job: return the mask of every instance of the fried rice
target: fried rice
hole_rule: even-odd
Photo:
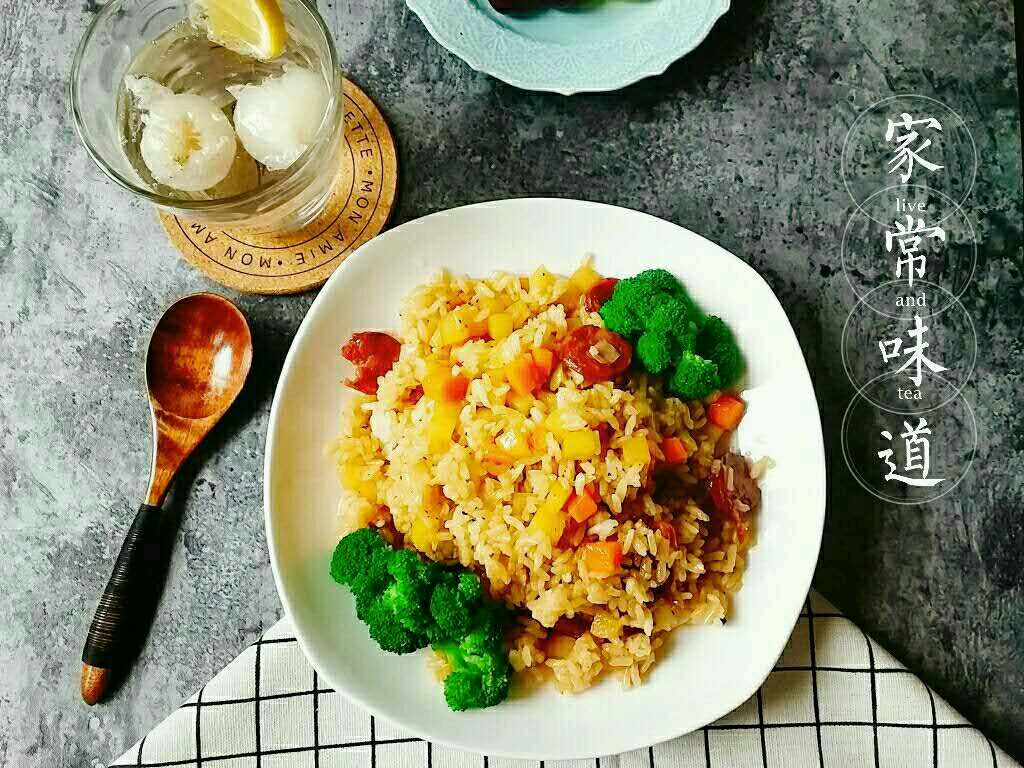
[[[339,534],[372,524],[433,559],[465,566],[480,574],[492,595],[520,611],[508,648],[513,669],[537,680],[552,680],[561,692],[582,692],[606,672],[619,676],[626,685],[637,684],[653,664],[667,634],[680,625],[725,622],[754,534],[715,512],[706,493],[707,478],[719,468],[728,435],[706,419],[706,401],[685,402],[663,394],[659,380],[637,372],[586,387],[581,376],[558,364],[546,385],[527,399],[513,394],[505,371],[525,350],[554,346],[578,325],[602,325],[571,280],[540,269],[529,277],[500,273],[483,280],[443,273],[414,291],[401,303],[400,358],[380,382],[377,394],[356,396],[343,413],[340,436],[330,449],[344,490],[340,511]],[[602,507],[584,523],[586,542],[619,542],[622,564],[612,575],[591,573],[579,547],[560,545],[532,528],[530,523],[559,483],[579,495],[595,491]],[[437,366],[472,379],[449,439],[434,433],[436,403],[422,394],[425,375]],[[455,345],[445,343],[444,318],[455,312],[470,326],[498,313],[515,316],[515,330],[500,340],[469,338]],[[610,436],[605,451],[588,461],[564,457],[559,430],[595,428],[602,423]],[[494,458],[503,435],[527,435],[528,456]],[[686,448],[686,461],[666,469],[661,441],[674,435]],[[646,443],[649,460],[634,463],[636,437]]]

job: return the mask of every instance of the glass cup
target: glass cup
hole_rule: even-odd
[[[213,199],[183,199],[160,193],[144,180],[128,158],[120,127],[119,103],[125,74],[142,49],[174,25],[188,17],[189,3],[183,0],[111,0],[100,10],[84,36],[75,55],[70,82],[70,102],[76,129],[92,159],[108,177],[129,191],[182,218],[263,233],[296,230],[311,222],[326,205],[339,170],[339,154],[342,137],[342,80],[332,36],[314,5],[306,0],[279,0],[290,38],[300,41],[329,86],[329,101],[326,111],[310,145],[286,170],[276,172],[258,186],[241,193]]]

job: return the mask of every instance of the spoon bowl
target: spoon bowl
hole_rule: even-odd
[[[225,410],[241,390],[251,365],[252,341],[250,330],[242,313],[229,301],[215,294],[201,293],[184,297],[172,305],[160,319],[151,339],[146,359],[146,378],[150,399],[154,407],[186,419],[202,419]]]

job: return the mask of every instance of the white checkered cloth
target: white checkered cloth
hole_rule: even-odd
[[[812,592],[787,646],[771,675],[756,695],[723,719],[679,739],[616,756],[557,764],[566,768],[805,768],[891,766],[895,768],[1020,768],[1017,764],[817,593]],[[422,741],[378,718],[373,717],[321,683],[299,648],[288,620],[283,618],[183,705],[111,765],[144,767],[275,768],[500,768],[538,763],[481,756]]]

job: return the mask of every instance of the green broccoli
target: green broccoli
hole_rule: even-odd
[[[338,544],[333,552],[330,570],[332,578],[338,583],[348,586],[355,582],[364,572],[364,565],[376,550],[386,547],[386,543],[381,536],[371,529],[364,528],[345,536]]]
[[[343,537],[332,555],[331,574],[335,581],[349,587],[355,598],[357,615],[368,627],[370,634],[383,650],[400,654],[409,653],[432,644],[449,658],[454,671],[445,682],[445,695],[451,709],[490,706],[504,699],[512,677],[504,644],[504,632],[510,613],[504,604],[486,598],[479,576],[465,569],[448,568],[422,558],[412,550],[392,548],[376,530],[362,529]]]
[[[731,331],[725,322],[717,316],[707,316],[696,338],[696,353],[702,357],[711,361],[717,366],[719,379],[718,388],[727,387],[735,383],[743,373],[744,361]]]
[[[503,636],[507,621],[507,612],[504,607],[489,601],[477,609],[474,615],[475,628],[460,638],[432,644],[434,650],[444,656],[452,670],[444,682],[444,695],[448,706],[455,711],[492,706],[506,699],[511,681],[512,671],[503,642]]]
[[[394,579],[380,597],[398,617],[401,624],[411,632],[424,636],[433,629],[434,624],[430,611],[432,595],[440,577],[441,566],[431,562],[425,562],[413,551],[406,549],[393,550],[387,570]]]
[[[483,600],[483,591],[479,576],[466,570],[460,573],[452,571],[447,573],[440,583],[434,588],[430,601],[430,613],[437,627],[436,637],[440,638],[461,637],[468,633],[473,624],[474,612]]]
[[[717,366],[712,362],[692,352],[685,352],[680,358],[668,382],[667,386],[670,392],[685,400],[700,399],[719,387],[719,378]]]
[[[634,343],[635,358],[649,373],[666,375],[666,387],[669,392],[685,399],[700,399],[712,391],[735,383],[743,369],[743,359],[730,330],[720,318],[703,314],[677,279],[665,270],[655,269],[646,271],[617,283],[611,299],[600,308],[600,313],[608,329],[618,333]]]
[[[635,345],[635,353],[649,372],[655,374],[660,374],[664,372],[675,362],[676,358],[673,352],[673,345],[669,335],[652,331],[645,331],[639,338]]]
[[[635,339],[645,330],[651,314],[663,303],[670,303],[679,306],[685,314],[696,316],[699,312],[681,284],[671,273],[661,269],[654,269],[642,272],[631,278],[619,281],[616,285],[611,299],[603,304],[599,311],[607,328],[629,339]]]

